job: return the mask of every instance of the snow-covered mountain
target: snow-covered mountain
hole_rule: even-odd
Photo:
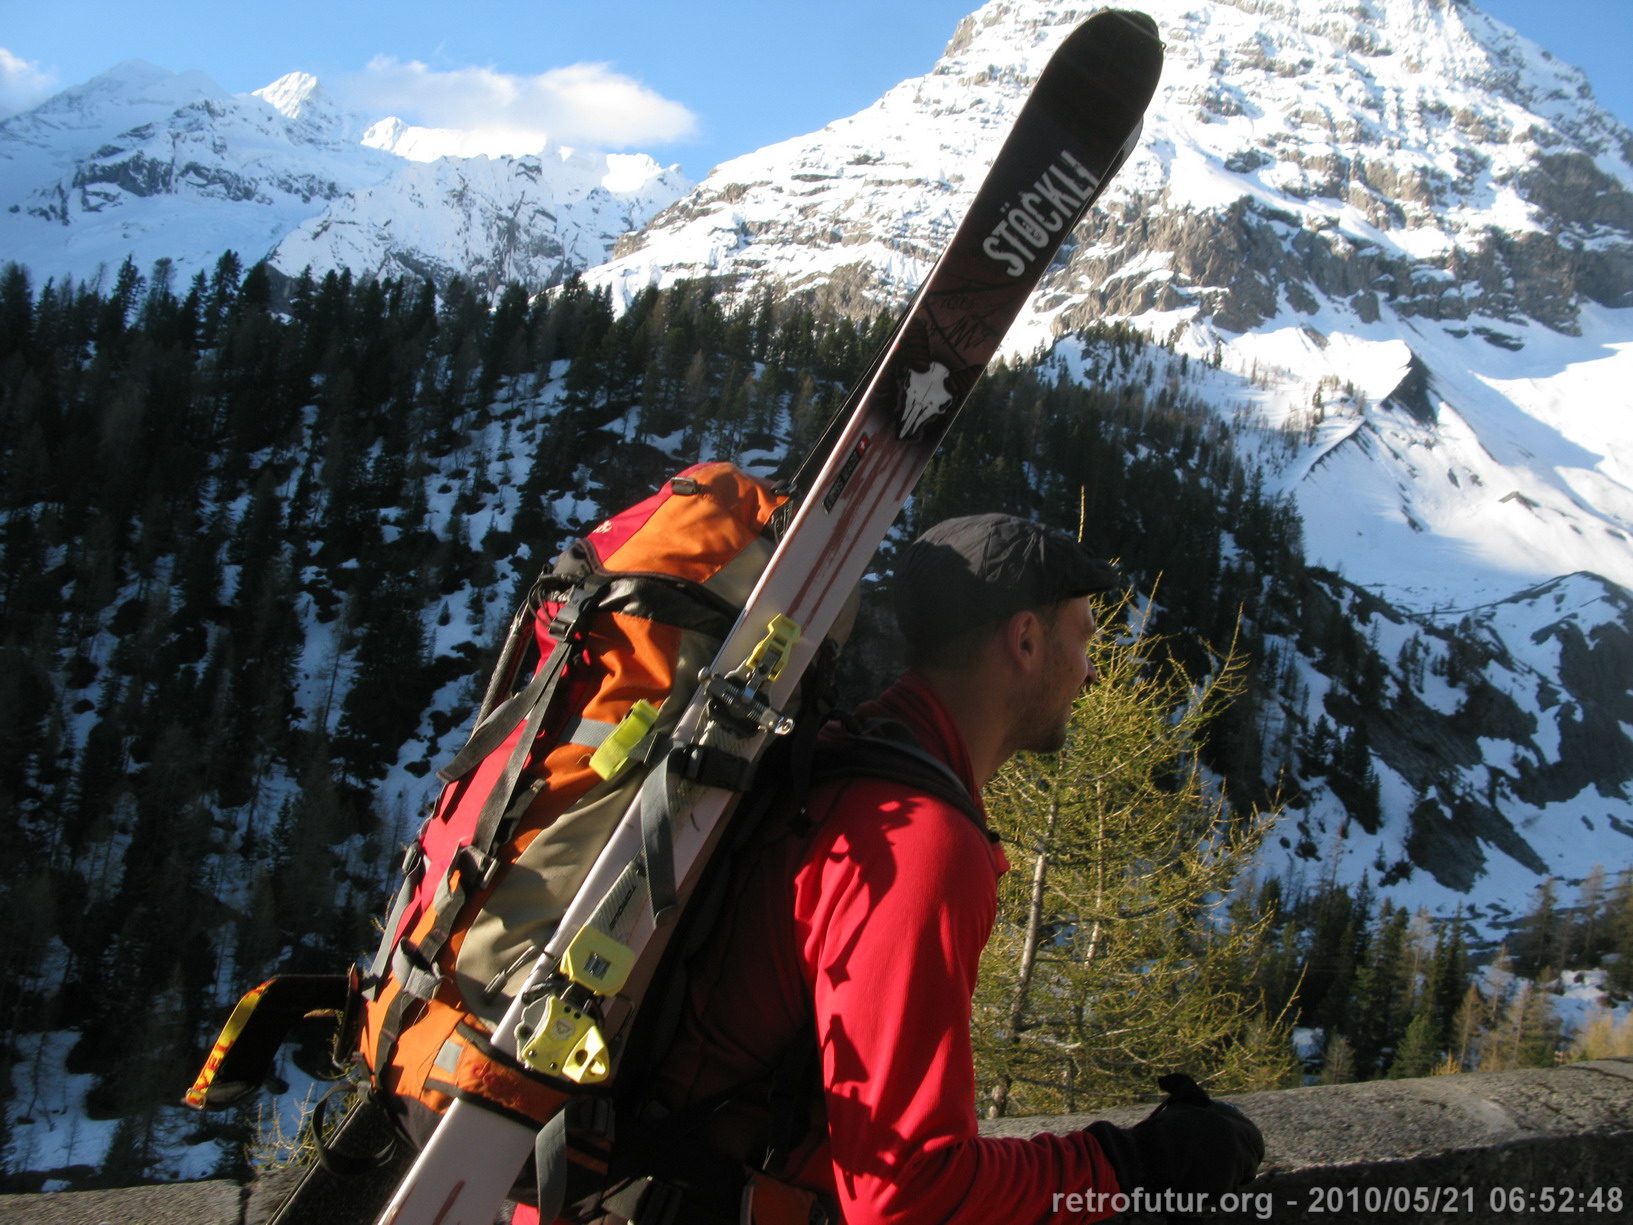
[[[1165,79],[1145,139],[1105,202],[1063,254],[1012,335],[1009,351],[1040,356],[1047,378],[1127,389],[1132,411],[1216,412],[1230,429],[1199,430],[1256,466],[1265,486],[1298,504],[1308,566],[1257,572],[1247,601],[1259,683],[1241,721],[1242,753],[1287,783],[1265,870],[1298,884],[1364,875],[1385,895],[1444,914],[1461,910],[1486,936],[1525,909],[1538,880],[1633,863],[1633,136],[1593,104],[1587,81],[1461,0],[1143,0],[1167,37]],[[103,991],[137,1027],[121,1036],[155,1051],[180,1049],[182,977],[166,980],[178,942],[122,907],[127,865],[166,863],[172,828],[210,896],[179,884],[175,908],[217,933],[185,952],[211,962],[221,1005],[307,904],[373,914],[388,848],[411,832],[426,795],[426,764],[458,745],[468,672],[505,610],[498,555],[519,549],[521,509],[543,496],[550,531],[597,519],[630,483],[598,458],[744,445],[762,465],[793,410],[737,359],[710,385],[690,343],[643,321],[664,368],[602,363],[628,386],[668,382],[673,405],[662,427],[629,411],[624,392],[587,390],[556,311],[605,324],[599,303],[572,291],[530,316],[550,343],[510,344],[489,406],[466,356],[401,359],[445,435],[406,464],[331,371],[360,349],[336,344],[310,385],[315,400],[264,431],[252,407],[223,436],[257,439],[229,489],[133,503],[86,534],[112,547],[106,568],[64,546],[66,495],[7,543],[41,580],[26,595],[61,620],[14,638],[12,683],[18,709],[46,706],[5,785],[43,850],[18,874],[34,968],[12,996],[11,1168],[66,1183],[110,1162],[151,1177],[217,1169],[223,1151],[189,1118],[137,1136],[139,1111],[173,1095],[174,1061],[127,1074],[102,1013],[82,1010]],[[960,24],[941,61],[870,107],[819,131],[725,163],[695,188],[642,156],[552,149],[516,156],[471,135],[346,114],[311,77],[295,73],[251,95],[230,95],[200,74],[125,64],[0,125],[0,259],[28,265],[35,284],[170,259],[178,290],[228,248],[287,273],[459,277],[544,287],[574,268],[627,302],[645,285],[708,275],[726,294],[810,294],[857,312],[901,305],[952,232],[1037,70],[1071,28],[1092,10],[1044,0],[993,0]],[[23,490],[171,426],[141,399],[106,396],[110,429],[65,433],[51,394],[26,386],[9,403],[52,427],[16,430],[5,476]],[[761,419],[745,438],[679,427],[708,391],[733,384]],[[167,774],[213,775],[211,744],[260,745],[258,792],[227,770],[178,807]],[[369,717],[403,672],[378,665],[423,649],[430,701]],[[227,363],[242,385],[311,360],[291,338]],[[128,660],[175,660],[176,685],[126,684]],[[1217,549],[1215,575],[1250,553],[1247,524]],[[1130,443],[1145,466],[1206,466]],[[350,793],[372,769],[367,740],[387,773],[365,798]],[[127,1005],[107,968],[149,993],[147,1007]],[[58,848],[77,840],[86,875],[60,871]],[[350,918],[324,939],[368,939]]]
[[[1230,420],[1272,487],[1293,495],[1303,517],[1309,562],[1332,572],[1333,615],[1354,618],[1398,677],[1426,659],[1452,678],[1438,700],[1401,690],[1375,710],[1356,710],[1314,669],[1305,716],[1368,726],[1385,814],[1377,829],[1347,828],[1355,869],[1417,862],[1451,892],[1514,870],[1579,878],[1594,861],[1625,862],[1633,848],[1633,712],[1628,707],[1633,611],[1633,135],[1596,105],[1581,73],[1459,0],[1147,0],[1169,51],[1142,145],[1012,332],[1009,349],[1084,369],[1078,328],[1122,318],[1190,358],[1192,386]],[[556,150],[492,158],[473,136],[345,115],[310,77],[294,74],[250,96],[228,95],[204,77],[130,63],[0,124],[0,257],[28,263],[36,279],[170,257],[182,274],[209,266],[227,246],[295,276],[304,268],[546,286],[578,267],[626,301],[643,286],[708,275],[730,291],[812,295],[857,311],[902,304],[954,228],[1043,61],[1094,6],[993,0],[961,22],[935,68],[821,130],[724,163],[694,189],[648,158]],[[1343,815],[1301,828],[1289,846],[1327,849]]]
[[[410,128],[393,118],[370,123],[342,109],[309,74],[293,73],[250,95],[230,95],[201,73],[177,73],[131,61],[0,123],[0,258],[27,265],[38,282],[67,275],[89,280],[131,257],[142,272],[162,258],[182,277],[210,268],[230,248],[248,264],[266,258],[288,275],[350,268],[354,275],[465,275],[493,288],[511,278],[539,290],[606,256],[616,238],[680,196],[690,184],[644,155],[608,155],[553,146],[529,156],[490,156],[457,134]]]
[[[687,185],[676,171],[664,171],[651,158],[600,154],[555,148],[535,157],[444,156],[428,162],[414,161],[380,183],[337,198],[319,215],[307,219],[278,243],[271,256],[271,265],[294,276],[308,265],[318,272],[333,268],[365,269],[378,275],[428,277],[440,285],[459,274],[491,293],[513,280],[535,290],[559,283],[569,274],[602,262],[620,236],[639,226],[659,202],[679,196]]]
[[[1305,521],[1309,561],[1334,572],[1333,615],[1355,619],[1391,670],[1402,651],[1436,661],[1455,678],[1437,699],[1403,694],[1360,712],[1312,669],[1307,716],[1369,726],[1385,814],[1377,830],[1317,818],[1287,843],[1326,856],[1342,824],[1353,876],[1417,863],[1450,895],[1475,885],[1520,899],[1538,874],[1580,878],[1594,862],[1623,863],[1633,854],[1633,652],[1633,150],[1633,135],[1595,104],[1583,75],[1460,0],[1148,0],[1167,45],[1167,67],[1139,149],[1010,336],[1012,354],[1054,347],[1057,360],[1080,367],[1073,331],[1095,320],[1121,319],[1222,371],[1203,391],[1257,452],[1270,486],[1292,494]],[[993,0],[964,21],[932,71],[820,131],[726,162],[588,276],[626,299],[641,287],[708,275],[729,288],[809,293],[853,309],[901,302],[949,236],[1047,55],[1095,6]],[[1473,655],[1483,667],[1467,674],[1447,661]]]
[[[1473,582],[1495,595],[1569,569],[1595,569],[1633,585],[1633,432],[1630,414],[1604,411],[1630,382],[1633,289],[1633,136],[1594,104],[1583,77],[1466,4],[1447,0],[1239,0],[1206,4],[1157,0],[1147,5],[1166,35],[1167,65],[1141,147],[1012,336],[1010,350],[1026,352],[1089,320],[1123,317],[1199,356],[1215,351],[1270,386],[1253,410],[1263,424],[1315,424],[1316,446],[1285,470],[1318,531],[1316,556],[1364,583],[1385,583],[1435,598],[1426,573],[1462,597]],[[1043,60],[1091,8],[995,0],[966,20],[930,75],[901,84],[866,111],[720,166],[691,194],[627,240],[593,279],[623,292],[705,274],[850,301],[895,302],[918,281],[959,217]],[[1356,481],[1345,454],[1401,491],[1359,540],[1326,532],[1317,505]],[[1403,568],[1403,533],[1443,542],[1432,566],[1421,565],[1429,540],[1413,543]],[[1389,418],[1361,406],[1396,405]]]

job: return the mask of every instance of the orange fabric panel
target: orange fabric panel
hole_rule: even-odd
[[[703,490],[694,496],[670,496],[653,514],[646,527],[601,561],[608,570],[630,572],[657,572],[704,583],[739,554],[747,542],[759,533],[786,498],[775,496],[766,486],[726,463],[704,466],[691,474]]]

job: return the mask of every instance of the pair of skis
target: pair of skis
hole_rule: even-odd
[[[673,743],[707,745],[757,760],[804,671],[967,396],[1062,244],[1133,148],[1160,72],[1162,52],[1154,22],[1142,14],[1107,10],[1088,19],[1065,40],[1043,71],[964,220],[921,288],[827,447],[819,474],[801,485],[802,501],[767,569],[675,730]],[[638,802],[620,823],[494,1035],[494,1045],[512,1057],[536,1035],[541,1009],[567,976],[627,1021],[640,1001],[631,985],[662,948],[663,930],[655,919],[642,862],[642,819]],[[540,1137],[532,1126],[456,1100],[378,1218],[379,1225],[489,1225]],[[684,899],[731,815],[735,793],[682,781],[672,785],[668,807],[675,876]],[[629,961],[615,979],[573,970],[573,948],[627,950]]]

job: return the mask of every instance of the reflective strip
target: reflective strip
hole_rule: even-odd
[[[452,1077],[457,1073],[462,1044],[455,1039],[451,1038],[444,1042],[434,1060],[434,1065]]]
[[[609,739],[619,725],[581,716],[567,721],[557,738],[559,743],[570,743],[592,748],[597,748]]]

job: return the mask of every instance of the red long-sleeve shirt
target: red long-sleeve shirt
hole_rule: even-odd
[[[996,916],[997,879],[1009,866],[1000,846],[965,811],[894,781],[854,778],[820,786],[808,804],[815,831],[786,834],[758,846],[736,872],[739,889],[720,932],[692,976],[686,1020],[659,1084],[659,1097],[676,1106],[763,1076],[814,1017],[821,1056],[823,1102],[810,1139],[797,1156],[795,1181],[834,1193],[849,1225],[932,1222],[1084,1222],[1110,1214],[1067,1211],[1091,1202],[1084,1192],[1116,1193],[1116,1176],[1098,1144],[1086,1133],[1006,1140],[978,1136],[970,1021],[978,963]],[[969,754],[950,713],[927,683],[910,672],[859,714],[902,722],[976,794]],[[716,1135],[730,1147],[734,1123],[727,1114]],[[754,1133],[747,1119],[739,1117],[743,1137]]]
[[[673,1109],[767,1078],[814,1023],[820,1049],[822,1090],[807,1137],[789,1164],[791,1180],[834,1196],[848,1225],[1083,1223],[1110,1216],[1109,1199],[1120,1187],[1098,1142],[1086,1133],[998,1139],[978,1136],[970,1023],[978,963],[996,916],[997,881],[1009,863],[984,826],[950,803],[897,782],[853,777],[820,785],[807,804],[814,830],[782,829],[751,844],[733,867],[733,895],[706,949],[693,960],[680,1032],[655,1082],[655,1097]],[[910,672],[857,714],[902,722],[977,795],[969,754],[952,716],[927,683]],[[758,1103],[734,1103],[710,1115],[708,1138],[717,1149],[746,1158],[765,1142],[766,1112]]]

